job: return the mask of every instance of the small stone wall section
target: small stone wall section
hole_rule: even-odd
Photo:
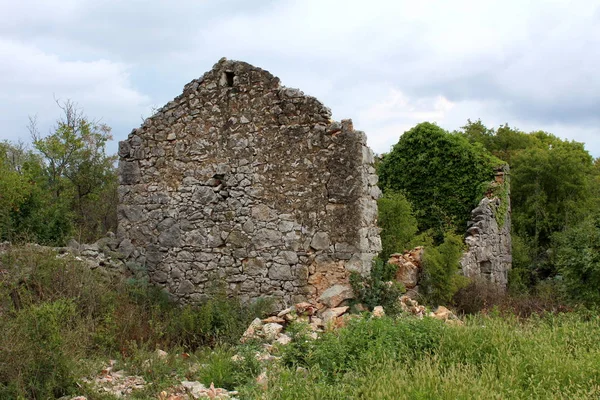
[[[187,84],[182,94],[159,110],[119,144],[119,250],[136,263],[146,267],[152,280],[183,301],[201,301],[220,284],[225,284],[228,293],[248,300],[268,296],[285,305],[308,299],[313,301],[334,284],[347,283],[350,271],[369,273],[372,260],[381,249],[379,230],[376,225],[378,189],[373,154],[366,144],[366,134],[353,129],[352,121],[331,122],[331,111],[317,100],[296,89],[282,87],[279,80],[268,72],[245,63],[223,59],[201,78]]]
[[[500,288],[505,289],[508,281],[508,272],[511,268],[512,264],[511,237],[511,218],[509,184],[509,169],[507,165],[496,170],[496,176],[494,185],[503,187],[506,192],[504,196],[497,196],[489,195],[483,198],[478,205],[472,212],[471,218],[465,239],[468,249],[461,260],[462,272],[465,276],[475,278],[479,277],[497,284]],[[497,215],[504,208],[503,219],[499,225]],[[502,205],[503,200],[509,204]]]

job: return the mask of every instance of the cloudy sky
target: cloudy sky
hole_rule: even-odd
[[[280,77],[284,85],[299,88],[330,106],[336,119],[353,118],[355,127],[365,131],[375,152],[387,152],[403,132],[420,121],[434,121],[447,130],[458,129],[469,118],[495,127],[506,122],[525,131],[546,130],[561,137],[583,142],[595,157],[600,156],[600,3],[596,0],[583,1],[525,0],[477,1],[455,0],[404,1],[304,0],[163,0],[59,0],[0,0],[0,139],[28,141],[27,116],[37,114],[41,130],[47,133],[60,112],[53,99],[76,101],[90,117],[99,118],[112,127],[115,140],[122,140],[154,107],[163,105],[181,92],[184,85],[205,72],[222,57],[243,60],[267,70]]]

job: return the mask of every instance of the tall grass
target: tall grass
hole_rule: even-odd
[[[135,358],[140,351],[152,351],[157,348],[177,349],[190,352],[205,346],[230,346],[236,343],[252,319],[265,314],[269,305],[263,301],[247,306],[218,292],[211,300],[199,305],[178,306],[170,301],[165,293],[148,284],[142,275],[128,279],[96,270],[91,270],[82,262],[71,257],[59,258],[55,252],[34,247],[20,247],[11,249],[0,257],[0,383],[0,399],[18,398],[45,399],[75,393],[75,380],[86,372],[79,360],[110,357]]]
[[[515,317],[479,316],[469,318],[465,326],[450,326],[434,324],[430,321],[397,322],[389,319],[358,321],[337,334],[338,342],[331,335],[314,342],[304,365],[309,370],[296,372],[295,368],[276,366],[270,372],[269,386],[265,392],[258,388],[248,389],[244,394],[250,398],[286,399],[555,399],[596,399],[600,397],[600,318],[584,313],[570,313],[520,320]],[[413,339],[422,339],[423,343],[415,343]],[[362,344],[353,347],[349,342]]]

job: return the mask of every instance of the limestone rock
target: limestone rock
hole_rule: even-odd
[[[258,318],[255,318],[251,323],[242,336],[241,340],[242,344],[249,340],[256,339],[259,337],[258,333],[262,330],[263,326],[263,322]]]
[[[423,247],[416,247],[416,248],[403,254],[392,254],[387,262],[397,266],[397,270],[395,278],[396,281],[401,283],[408,289],[414,289],[418,284],[421,267],[421,262],[423,251]]]
[[[335,319],[345,313],[349,308],[348,306],[342,306],[344,307],[339,307],[327,309],[323,311],[321,315],[323,319],[323,324],[327,324],[336,320]]]
[[[276,343],[280,344],[281,345],[285,345],[289,344],[292,340],[288,335],[284,334],[279,334],[279,336],[277,338]]]
[[[372,316],[375,318],[380,318],[386,315],[383,307],[381,306],[375,306],[372,312]]]
[[[275,340],[281,332],[283,330],[283,326],[281,324],[275,323],[268,323],[263,326],[262,330],[264,334],[266,340],[271,341]]]
[[[321,294],[318,301],[324,304],[329,308],[332,308],[336,307],[346,300],[354,298],[352,287],[345,285],[338,284],[331,287]]]

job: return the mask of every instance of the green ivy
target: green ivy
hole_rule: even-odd
[[[491,155],[479,144],[472,144],[463,136],[450,133],[432,123],[424,122],[404,133],[391,152],[383,156],[378,166],[381,187],[384,192],[392,190],[403,192],[413,206],[421,232],[432,228],[439,243],[445,231],[452,230],[462,231],[470,216],[471,211],[481,199],[481,185],[493,179],[495,166],[502,165],[502,161]]]

